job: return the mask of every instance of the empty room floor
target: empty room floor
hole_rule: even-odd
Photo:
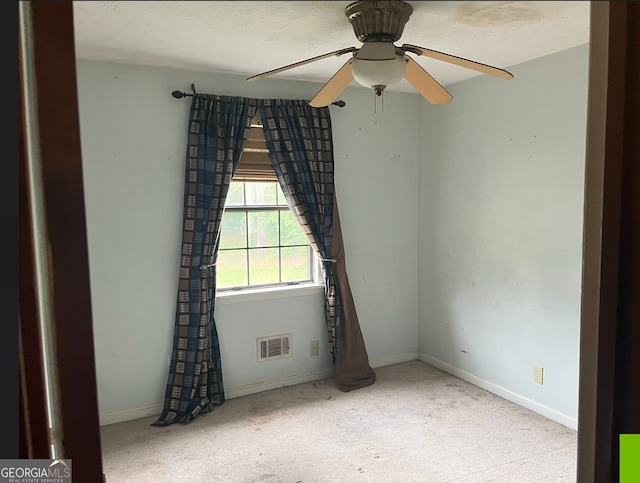
[[[517,483],[576,482],[577,435],[575,431],[419,361],[376,368],[376,382],[372,386],[346,393],[337,390],[331,378],[287,387],[228,400],[210,413],[201,415],[190,423],[160,427],[150,426],[156,417],[103,426],[101,432],[104,471],[107,483],[177,482],[188,481],[241,483],[250,482],[286,482],[295,483],[336,482],[494,482]]]

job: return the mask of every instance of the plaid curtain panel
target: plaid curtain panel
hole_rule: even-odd
[[[334,206],[334,167],[332,137],[329,107],[315,108],[309,106],[307,101],[299,100],[282,100],[273,99],[262,101],[257,109],[261,117],[266,141],[275,172],[291,211],[295,214],[309,241],[322,260],[323,276],[325,287],[325,316],[331,353],[335,362],[340,322],[339,297],[336,291],[336,282],[333,271],[332,246],[332,229]]]
[[[200,413],[211,411],[213,407],[224,402],[220,352],[214,314],[216,285],[216,271],[215,267],[222,217],[229,186],[241,155],[245,135],[256,112],[256,99],[197,94],[192,99],[188,128],[188,142],[186,158],[182,247],[173,346],[162,415],[151,425],[164,426],[177,422],[189,422]]]

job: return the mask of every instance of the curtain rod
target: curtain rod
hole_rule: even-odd
[[[171,94],[174,98],[179,99],[185,97],[193,97],[196,93],[194,84],[191,84],[191,86],[192,94],[186,93],[182,91],[176,90],[171,93]],[[339,107],[344,107],[346,104],[346,102],[342,100],[338,100],[331,103],[332,105],[336,105]]]

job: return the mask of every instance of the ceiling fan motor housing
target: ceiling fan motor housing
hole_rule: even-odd
[[[392,42],[396,42],[402,35],[406,23],[409,19],[414,9],[408,3],[398,0],[379,1],[373,0],[364,0],[353,3],[346,7],[345,14],[352,25],[355,34],[358,40],[363,43],[368,40],[379,40]]]

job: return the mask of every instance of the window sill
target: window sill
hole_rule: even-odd
[[[272,287],[252,288],[235,291],[231,290],[227,291],[218,291],[216,294],[216,305],[222,305],[236,303],[243,303],[264,300],[286,298],[319,294],[324,294],[324,284],[306,283],[302,284]]]

